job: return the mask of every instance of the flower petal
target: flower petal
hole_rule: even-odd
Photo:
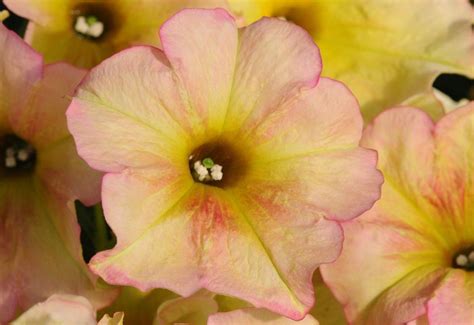
[[[80,200],[84,203],[90,205],[98,202],[100,197],[100,174],[90,169],[77,155],[72,138],[67,129],[65,112],[70,101],[68,97],[73,95],[74,88],[78,85],[85,72],[67,64],[59,63],[47,66],[44,70],[44,75],[29,95],[27,105],[13,107],[9,112],[9,121],[14,132],[34,146],[38,153],[38,173],[50,190],[60,196],[64,196],[66,201],[75,198]]]
[[[317,86],[309,90],[304,91],[285,105],[275,108],[261,121],[253,128],[244,129],[240,132],[239,137],[249,139],[254,147],[252,151],[257,155],[256,160],[274,160],[295,157],[309,156],[316,153],[322,153],[357,148],[361,135],[363,122],[356,99],[342,83],[326,78],[321,78]]]
[[[207,324],[207,320],[210,315],[218,311],[218,306],[216,302],[213,298],[213,294],[204,290],[202,290],[191,296],[186,298],[181,297],[164,302],[158,309],[154,323],[154,325],[183,324],[203,325]]]
[[[180,12],[167,21],[162,27],[160,31],[161,42],[165,53],[171,64],[173,69],[188,95],[190,104],[198,117],[202,122],[203,132],[220,132],[226,115],[234,74],[234,68],[236,64],[238,40],[238,31],[234,20],[225,10],[219,9],[212,10],[198,9],[188,9]],[[215,133],[208,136],[215,136]]]
[[[110,283],[133,285],[143,290],[155,287],[165,287],[187,297],[201,287],[215,292],[235,296],[249,301],[258,306],[263,306],[292,318],[301,318],[312,304],[313,294],[311,282],[305,283],[301,279],[309,279],[315,267],[321,262],[333,260],[339,252],[337,245],[341,242],[341,233],[337,224],[323,219],[303,222],[284,229],[267,220],[258,224],[258,228],[248,220],[228,194],[217,190],[194,186],[180,201],[176,202],[165,211],[156,213],[155,222],[146,229],[141,236],[127,246],[118,244],[113,250],[100,253],[93,258],[91,265],[94,270]],[[302,253],[289,261],[287,252],[291,248],[299,247]],[[285,236],[291,236],[291,243],[285,240]],[[306,248],[307,242],[314,243],[310,248]],[[115,220],[109,220],[113,230]],[[132,255],[135,263],[129,263]],[[147,267],[137,267],[137,265],[147,265]]]
[[[442,72],[454,72],[473,75],[474,39],[471,31],[472,9],[466,1],[442,1],[424,0],[413,2],[394,2],[357,0],[339,2],[325,1],[319,15],[319,31],[314,30],[314,37],[324,56],[330,58],[325,61],[325,75],[337,77],[351,88],[360,102],[364,118],[369,121],[384,109],[397,104],[418,93],[429,90],[435,77]],[[341,5],[346,13],[341,15]]]
[[[103,315],[102,319],[106,318],[107,314],[114,315],[114,318],[120,317],[116,314],[124,313],[126,324],[152,324],[155,318],[158,307],[167,300],[171,300],[179,297],[178,295],[167,290],[163,289],[156,289],[149,291],[143,292],[133,287],[124,286],[119,288],[120,292],[119,296],[115,299],[113,303],[105,308],[100,310],[97,317]],[[103,325],[100,322],[99,325]]]
[[[98,203],[100,200],[100,193],[102,174],[92,169],[81,159],[77,155],[76,149],[72,137],[70,136],[42,151],[37,160],[37,171],[38,177],[42,179],[43,183],[50,192],[66,200],[77,199],[88,206]],[[59,129],[61,124],[54,125]]]
[[[430,325],[461,324],[470,324],[474,322],[474,277],[468,272],[460,270],[451,270],[439,288],[435,291],[434,296],[427,304],[428,313],[428,317]]]
[[[106,290],[98,290],[95,286],[96,279],[88,270],[82,258],[79,236],[80,229],[77,224],[73,206],[67,207],[63,200],[59,201],[48,193],[36,180],[28,178],[21,180],[15,178],[14,182],[2,180],[0,187],[0,244],[1,251],[0,268],[0,288],[2,295],[0,302],[0,321],[9,321],[19,311],[25,310],[34,304],[45,299],[50,295],[59,292],[82,295],[90,299],[94,307],[102,307],[112,299],[114,293]]]
[[[12,108],[9,113],[9,119],[14,132],[24,139],[31,143],[37,149],[41,149],[71,136],[67,129],[65,113],[75,89],[84,76],[86,72],[64,63],[58,63],[45,67],[43,77],[30,94],[26,105]]]
[[[473,138],[474,111],[472,106],[451,113],[444,117],[435,125],[425,113],[413,108],[395,108],[382,113],[364,132],[362,145],[379,151],[379,167],[383,172],[385,180],[382,190],[382,196],[372,209],[354,221],[344,224],[345,243],[343,252],[335,264],[322,266],[323,277],[341,303],[345,305],[346,314],[350,322],[361,323],[371,322],[388,324],[412,321],[425,313],[425,305],[451,265],[452,254],[462,245],[473,242],[472,211],[471,198],[470,186],[473,174],[470,165],[472,154],[470,143]],[[353,274],[354,266],[365,271]]]
[[[474,132],[474,102],[470,102],[468,105],[457,109],[446,115],[437,125],[435,134],[437,154],[437,168],[439,180],[437,195],[438,199],[434,204],[447,215],[458,220],[461,226],[455,229],[458,237],[463,236],[466,242],[474,241],[474,224],[471,220],[474,215],[474,150],[473,146]]]
[[[123,312],[117,312],[113,314],[113,318],[108,315],[104,315],[97,324],[98,325],[123,325],[123,323],[125,315]]]
[[[157,31],[164,21],[180,10],[187,8],[227,8],[225,0],[179,0],[167,1],[140,0],[102,1],[98,13],[99,18],[106,16],[105,32],[100,39],[93,41],[78,34],[74,28],[74,22],[75,14],[82,11],[76,7],[96,7],[91,1],[57,0],[38,1],[32,0],[21,0],[17,1],[5,1],[10,10],[30,21],[25,34],[25,40],[44,56],[47,63],[65,61],[83,68],[92,68],[108,57],[117,52],[133,45],[144,44],[159,45]]]
[[[183,175],[182,170],[170,164],[163,165],[151,168],[132,171],[128,170],[118,174],[107,174],[104,178],[102,191],[104,213],[116,236],[118,241],[117,249],[129,245],[139,238],[149,227],[153,226],[159,216],[173,206],[190,188],[193,184],[192,178],[187,173]]]
[[[364,120],[369,121],[384,109],[398,105],[414,95],[429,90],[435,77],[441,73],[452,72],[474,76],[474,37],[471,30],[472,18],[472,9],[468,1],[436,0],[398,1],[361,0],[283,1],[274,1],[260,0],[248,1],[230,0],[230,7],[242,14],[250,23],[264,16],[284,17],[306,28],[318,45],[325,60],[324,69],[324,76],[336,78],[347,84],[353,91],[360,102]]]
[[[73,30],[70,16],[68,14],[66,26],[59,26],[53,23],[44,26],[38,23],[34,20],[28,23],[24,38],[26,42],[32,46],[35,50],[44,55],[45,62],[49,64],[63,61],[84,69],[89,69],[95,66],[103,60],[119,51],[120,47],[109,42],[95,42],[80,36]],[[66,9],[62,13],[70,11]],[[24,17],[33,17],[24,15]]]
[[[237,64],[235,68],[233,88],[226,116],[225,130],[230,132],[253,127],[264,119],[266,115],[277,107],[290,100],[294,97],[303,89],[314,87],[318,82],[321,70],[321,60],[318,49],[307,32],[300,27],[278,19],[263,19],[245,28],[240,32]]]
[[[95,311],[93,307],[88,300],[80,296],[54,294],[45,301],[37,304],[32,307],[11,324],[14,325],[27,325],[31,324],[54,325],[66,325],[70,324],[93,325],[97,325]]]
[[[126,167],[142,167],[158,162],[162,156],[182,158],[186,156],[188,136],[178,121],[185,125],[187,108],[182,101],[172,73],[161,51],[150,47],[135,47],[117,54],[91,71],[80,87],[67,112],[68,126],[76,141],[79,154],[94,168],[104,171],[118,171]],[[124,71],[117,66],[127,67]]]
[[[5,0],[4,2],[7,7],[16,14],[34,21],[43,26],[51,26],[51,28],[58,29],[69,27],[69,19],[68,15],[72,2],[69,0],[51,0],[45,1],[23,0]]]
[[[26,103],[27,97],[23,95],[29,93],[42,76],[43,65],[42,57],[22,41],[14,32],[10,31],[0,22],[0,57],[0,119],[0,133],[11,131],[8,120],[9,113],[12,108],[23,107]]]
[[[386,226],[382,220],[378,221],[376,213],[368,220],[367,216],[370,212],[349,223],[344,225],[344,249],[340,257],[333,264],[321,266],[322,277],[341,304],[345,306],[345,312],[349,322],[357,324],[396,324],[408,322],[424,313],[424,305],[445,273],[436,266],[423,266],[426,261],[422,259],[407,261],[403,255],[403,250],[413,249],[406,241],[403,233],[408,231],[400,227],[397,234],[392,227]],[[354,273],[354,266],[363,271]]]
[[[257,203],[267,205],[266,210],[274,214],[280,211],[277,207],[280,202],[285,202],[285,212],[280,216],[285,220],[290,220],[297,215],[300,219],[303,206],[308,216],[324,216],[330,219],[342,221],[354,218],[369,209],[380,196],[380,187],[383,181],[381,173],[375,169],[377,157],[375,152],[360,148],[355,148],[300,157],[293,157],[268,161],[254,162],[251,169],[246,176],[238,190],[242,190],[241,196],[253,198]],[[357,184],[357,186],[345,186],[345,184]]]
[[[320,324],[310,315],[306,315],[301,321],[295,321],[281,316],[265,309],[251,308],[247,308],[224,313],[218,313],[210,316],[209,318],[208,325],[236,325],[247,324],[258,325],[262,324],[287,325],[295,325],[299,324],[304,325],[316,325]]]

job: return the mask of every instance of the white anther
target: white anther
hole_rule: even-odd
[[[85,35],[91,36],[95,38],[99,37],[103,34],[104,30],[104,25],[101,21],[96,21],[90,25],[87,21],[86,17],[82,16],[81,16],[76,19],[76,20],[74,28],[78,32]]]
[[[207,178],[209,177],[209,172],[207,168],[202,165],[201,161],[196,161],[194,164],[194,169],[198,176],[199,181],[203,181]]]
[[[211,172],[211,176],[213,180],[222,180],[223,176],[223,173],[220,171],[214,171],[216,172]]]
[[[463,267],[467,265],[468,263],[468,257],[466,255],[462,254],[461,254],[456,257],[456,264],[459,266]]]
[[[88,25],[85,17],[83,16],[81,16],[77,18],[75,25],[75,30],[80,33],[85,34],[89,31],[89,25]]]
[[[101,36],[104,30],[104,26],[103,23],[99,22],[95,22],[90,27],[88,33],[91,36],[96,37],[96,38]]]
[[[5,166],[8,168],[12,168],[16,167],[16,159],[13,157],[8,157],[8,155],[5,159]]]
[[[24,149],[22,149],[18,151],[17,157],[19,160],[24,162],[24,161],[28,160],[29,156],[29,154],[28,150]]]
[[[213,180],[222,180],[223,176],[222,168],[224,168],[220,165],[216,164],[211,168],[211,176]]]
[[[474,263],[474,251],[471,251],[469,255],[468,254],[468,259],[470,263]]]
[[[12,148],[7,148],[5,152],[7,157],[14,157],[15,153],[15,150]]]

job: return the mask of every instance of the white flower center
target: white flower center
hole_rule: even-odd
[[[194,162],[193,166],[194,172],[199,181],[203,182],[218,181],[222,180],[223,177],[222,166],[218,164],[215,164],[211,158],[205,158],[205,159]]]
[[[456,267],[462,268],[468,270],[474,270],[474,249],[471,250],[466,252],[459,253],[455,258],[454,263]]]
[[[31,158],[33,158],[35,152],[33,148],[30,146],[29,146],[22,148],[18,149],[14,147],[10,147],[6,148],[4,158],[4,166],[8,169],[16,168],[20,164],[28,162]]]
[[[103,34],[104,30],[104,24],[100,21],[94,16],[80,16],[76,19],[74,28],[76,32],[89,37],[95,38],[99,38]]]

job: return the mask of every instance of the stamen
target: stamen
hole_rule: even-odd
[[[455,268],[463,269],[467,271],[474,271],[474,247],[471,246],[471,247],[460,250],[454,257],[453,259],[452,266]]]
[[[34,167],[36,160],[36,151],[30,144],[14,135],[7,135],[0,138],[0,175],[6,171],[8,173],[23,170],[23,171],[30,170]],[[1,171],[3,168],[3,172]]]
[[[104,25],[97,17],[93,16],[79,16],[76,20],[74,27],[75,31],[87,37],[98,38],[103,34],[104,30]]]
[[[215,164],[211,169],[211,177],[215,180],[222,180],[223,176],[222,169],[223,167],[219,165]]]
[[[223,177],[222,166],[214,163],[214,161],[210,158],[204,158],[201,162],[201,160],[194,162],[193,166],[195,177],[201,182],[221,181]]]
[[[468,257],[464,256],[466,255],[461,254],[456,257],[456,264],[461,267],[465,267],[468,263]]]
[[[473,251],[469,254],[468,258],[469,262],[474,264],[474,251]]]

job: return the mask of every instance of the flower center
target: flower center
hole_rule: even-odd
[[[0,176],[29,172],[34,169],[36,161],[36,150],[28,143],[15,135],[10,134],[0,138]]]
[[[98,41],[111,34],[117,29],[118,14],[117,10],[113,10],[112,2],[85,2],[77,4],[71,11],[73,29],[79,37],[94,41]]]
[[[474,246],[473,246],[461,250],[453,256],[452,267],[454,268],[458,268],[463,269],[467,271],[474,271]]]
[[[104,30],[104,26],[103,22],[99,21],[97,17],[92,15],[88,16],[77,16],[74,28],[76,32],[86,37],[90,37],[94,39],[98,38],[103,34]]]
[[[219,181],[223,179],[223,170],[222,172],[223,167],[219,164],[215,164],[211,158],[204,158],[202,161],[200,160],[195,161],[193,165],[193,178],[201,182],[212,182]]]
[[[223,187],[227,187],[232,185],[242,176],[246,169],[246,163],[242,158],[243,156],[231,145],[222,141],[214,141],[202,145],[195,149],[188,157],[190,172],[195,182],[197,182],[212,186]]]
[[[309,3],[305,5],[303,5],[283,8],[274,12],[273,16],[292,22],[302,27],[314,36],[314,32],[318,29],[316,18],[311,14],[317,10],[314,8],[315,4]]]

